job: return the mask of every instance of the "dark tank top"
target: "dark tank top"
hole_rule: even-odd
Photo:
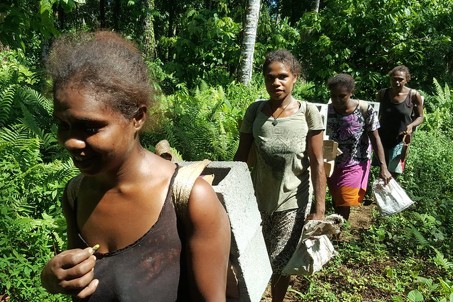
[[[176,171],[171,180],[170,187],[157,222],[137,241],[122,249],[104,254],[100,253],[94,253],[97,259],[93,277],[99,280],[98,286],[93,295],[82,301],[99,302],[124,302],[129,301],[133,302],[150,301],[162,302],[179,301],[189,301],[185,284],[180,284],[181,271],[186,271],[182,265],[182,245],[177,226],[177,218],[172,198],[171,189]],[[79,237],[84,241],[79,232]]]
[[[390,89],[386,89],[380,104],[380,123],[379,134],[384,148],[392,148],[402,141],[402,137],[401,133],[406,130],[406,126],[412,122],[413,104],[411,98],[411,92],[410,90],[405,100],[400,103],[394,103],[390,97]]]

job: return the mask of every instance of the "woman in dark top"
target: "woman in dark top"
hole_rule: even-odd
[[[61,38],[53,45],[49,58],[48,69],[53,80],[54,106],[54,115],[58,124],[58,140],[68,151],[81,174],[70,181],[66,188],[62,203],[67,225],[68,249],[53,257],[42,270],[42,284],[50,293],[63,293],[72,295],[74,300],[98,301],[225,301],[225,292],[230,243],[230,229],[227,215],[212,187],[201,178],[197,179],[190,195],[186,217],[182,224],[178,223],[171,192],[174,177],[178,172],[177,165],[144,149],[140,144],[139,135],[147,119],[147,113],[152,97],[146,64],[136,46],[113,32],[102,31]]]
[[[394,177],[403,172],[405,156],[404,151],[404,144],[410,143],[411,137],[416,126],[420,125],[423,121],[423,100],[421,95],[417,91],[406,86],[406,84],[410,81],[411,77],[409,70],[406,66],[401,65],[394,68],[389,72],[391,87],[379,91],[377,95],[377,101],[380,102],[380,124],[379,133],[384,148],[386,161],[389,170]]]

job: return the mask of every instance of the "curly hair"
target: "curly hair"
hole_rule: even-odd
[[[62,36],[53,43],[47,63],[47,70],[53,81],[53,93],[55,98],[58,90],[63,89],[69,85],[81,89],[86,89],[95,93],[98,99],[119,112],[129,119],[133,117],[141,105],[150,106],[154,103],[153,92],[150,84],[147,66],[135,44],[116,33],[108,31],[98,31],[89,33],[83,32],[76,34]]]
[[[411,79],[411,75],[408,68],[404,65],[398,65],[388,72],[388,75],[391,76],[395,73],[398,72],[404,72],[406,76],[406,80],[408,83]]]
[[[355,81],[352,76],[349,75],[349,74],[341,73],[337,75],[328,79],[327,84],[329,90],[333,89],[339,86],[344,87],[346,87],[349,92],[353,92],[355,88]]]
[[[300,63],[299,62],[294,56],[292,53],[287,50],[283,49],[278,49],[280,50],[272,51],[266,54],[265,61],[264,61],[262,69],[263,75],[265,74],[269,65],[274,62],[279,62],[287,66],[294,75],[299,76],[300,76],[302,72],[302,68]]]

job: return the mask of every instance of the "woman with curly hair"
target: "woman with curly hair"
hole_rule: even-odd
[[[67,227],[68,249],[54,256],[44,268],[41,275],[43,286],[51,293],[64,293],[72,296],[74,300],[97,301],[226,301],[225,294],[230,243],[230,229],[227,215],[211,185],[201,178],[196,180],[189,198],[184,221],[179,220],[172,195],[172,185],[179,166],[145,149],[140,143],[139,136],[148,118],[147,113],[154,99],[149,81],[147,67],[135,45],[114,32],[101,31],[60,38],[54,45],[49,58],[48,69],[53,80],[54,114],[58,127],[58,141],[69,153],[80,174],[67,184],[62,202]]]

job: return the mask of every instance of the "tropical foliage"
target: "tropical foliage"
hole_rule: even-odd
[[[59,297],[51,297],[40,287],[39,272],[46,260],[65,246],[64,221],[61,215],[60,200],[65,183],[76,173],[71,162],[63,155],[55,140],[55,133],[52,127],[51,102],[31,87],[37,75],[15,58],[21,58],[21,51],[16,52],[3,52],[1,56],[4,63],[0,71],[0,105],[1,109],[0,120],[0,253],[0,299],[5,292],[16,301],[43,301],[47,299],[58,301]]]
[[[453,242],[453,169],[451,165],[453,137],[452,65],[453,61],[453,2],[446,0],[399,1],[395,0],[340,0],[318,1],[319,12],[309,2],[288,0],[262,1],[254,58],[254,74],[248,86],[236,83],[247,0],[202,1],[66,0],[8,0],[0,6],[0,206],[0,301],[68,301],[67,297],[47,294],[40,286],[39,274],[42,266],[52,255],[65,248],[65,228],[59,202],[66,182],[77,172],[56,140],[49,87],[43,67],[51,40],[63,32],[107,27],[123,32],[145,51],[160,107],[152,110],[153,128],[142,136],[143,144],[150,149],[161,139],[167,138],[185,161],[206,158],[213,160],[231,160],[238,144],[238,126],[248,105],[256,99],[266,97],[260,70],[264,55],[270,49],[286,48],[294,52],[305,65],[305,79],[295,87],[295,96],[322,103],[327,99],[324,83],[328,77],[338,72],[348,72],[358,80],[357,96],[372,100],[375,90],[387,85],[386,72],[395,65],[403,63],[410,67],[413,79],[410,85],[420,90],[425,98],[425,122],[417,129],[405,172],[399,181],[416,202],[416,206],[400,214],[384,218],[374,209],[372,226],[359,232],[347,226],[345,232],[348,241],[335,242],[339,255],[319,274],[297,279],[292,288],[292,298],[307,301],[453,301],[453,271],[451,253]]]

